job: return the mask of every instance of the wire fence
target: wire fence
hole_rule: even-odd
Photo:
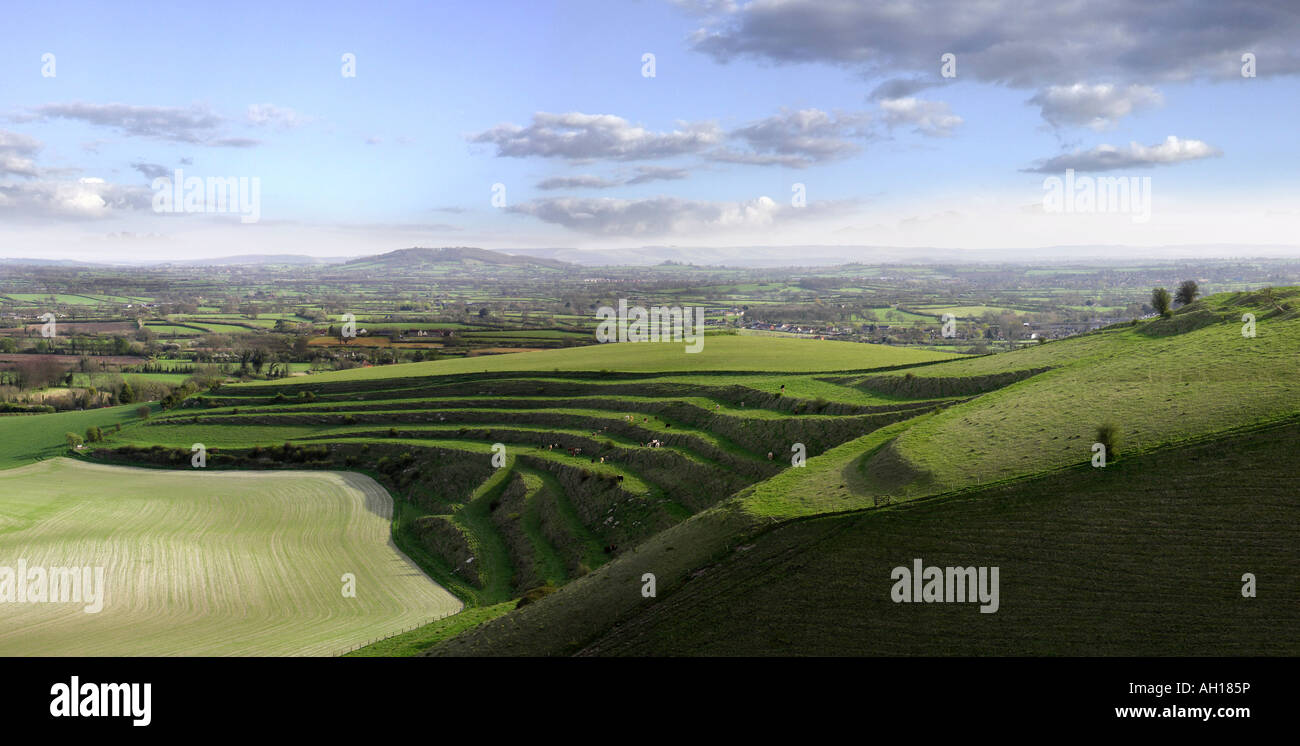
[[[340,657],[355,651],[382,641],[388,640],[415,630],[445,618],[445,616],[432,617],[396,632],[380,637],[372,639],[366,642],[357,644],[347,649],[341,651],[334,654],[334,657]]]

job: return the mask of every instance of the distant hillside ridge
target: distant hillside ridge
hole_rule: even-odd
[[[453,247],[431,248],[413,247],[355,259],[344,263],[342,267],[365,266],[409,267],[432,264],[462,263],[467,261],[499,265],[548,267],[556,269],[572,268],[576,266],[559,260],[538,257],[516,256],[492,250],[470,247]]]

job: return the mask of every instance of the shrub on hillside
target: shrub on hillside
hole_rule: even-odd
[[[1106,458],[1108,462],[1118,458],[1120,448],[1122,444],[1122,434],[1118,426],[1109,422],[1105,422],[1097,427],[1096,436],[1096,442],[1101,443],[1105,448]]]
[[[516,605],[516,608],[520,608],[531,603],[538,601],[559,589],[554,586],[546,585],[533,588],[527,591],[519,600]]]
[[[1168,290],[1164,288],[1156,288],[1152,291],[1151,304],[1153,309],[1163,317],[1168,317],[1171,313],[1170,309],[1171,301],[1171,296]]]
[[[27,404],[12,402],[0,402],[0,413],[52,413],[57,410],[54,406],[42,404]]]

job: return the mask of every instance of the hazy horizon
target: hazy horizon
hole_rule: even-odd
[[[1300,259],[1300,245],[1243,245],[1232,247],[1195,245],[1138,247],[1118,245],[972,249],[929,247],[831,245],[786,245],[701,247],[693,246],[649,246],[594,248],[555,247],[407,246],[346,254],[321,254],[278,252],[248,252],[145,259],[107,259],[101,256],[78,254],[36,256],[20,253],[0,257],[0,263],[55,263],[137,267],[215,262],[223,264],[270,264],[294,259],[305,266],[337,264],[405,249],[483,248],[511,255],[555,259],[584,267],[657,265],[667,261],[698,265],[757,268],[806,267],[861,263],[900,265],[1007,263],[1040,264],[1080,263],[1105,266],[1139,261],[1156,262],[1202,261],[1217,262]]]

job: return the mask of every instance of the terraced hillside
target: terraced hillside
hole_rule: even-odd
[[[1300,520],[1284,448],[1247,450],[1245,433],[1291,420],[1300,410],[1300,385],[1294,375],[1300,343],[1297,289],[1214,296],[1180,309],[1172,318],[1141,322],[1011,353],[900,370],[818,378],[875,396],[961,397],[838,445],[799,468],[785,470],[648,541],[552,598],[438,644],[433,654],[556,654],[620,652],[655,653],[787,652],[807,638],[809,651],[834,652],[836,636],[862,633],[839,652],[966,652],[1083,653],[1090,639],[1099,653],[1231,654],[1297,649],[1295,637],[1281,631],[1278,621],[1294,624],[1294,568],[1300,565],[1300,551],[1288,529]],[[1053,573],[1040,573],[1020,592],[1043,603],[1053,634],[1037,638],[1030,628],[1046,617],[1021,609],[1015,623],[1002,613],[970,620],[968,607],[950,612],[962,617],[891,646],[870,636],[897,633],[896,618],[879,617],[891,583],[879,563],[905,564],[919,555],[942,562],[959,551],[976,553],[962,564],[1058,563],[1052,569],[1067,588],[1084,591],[1087,600],[1058,615],[1060,596],[1046,587]],[[1241,587],[1240,573],[1267,571],[1276,593],[1235,643],[1223,635],[1156,634],[1152,620],[1159,613],[1211,623]],[[823,541],[798,521],[825,514],[889,515],[921,497],[925,507],[863,524],[868,528]],[[1097,426],[1113,422],[1125,438],[1104,469],[1090,467]],[[784,618],[726,645],[708,632],[777,616]],[[692,588],[719,601],[685,595],[676,608],[693,632],[651,612]],[[1214,578],[1173,571],[1199,553],[1221,568]],[[760,593],[770,565],[803,581]],[[647,600],[637,592],[644,573],[656,574],[659,596]],[[961,513],[959,501],[970,494],[984,513]],[[1243,313],[1257,320],[1256,337],[1242,336]],[[970,633],[963,624],[1001,626],[997,634]],[[1114,594],[1114,583],[1138,582],[1134,595]],[[769,530],[791,524],[783,539],[762,540]],[[1132,574],[1144,559],[1161,558],[1142,576]],[[808,598],[829,606],[824,620],[809,605]],[[610,632],[644,625],[645,634]],[[1096,637],[1108,629],[1116,635],[1109,643]],[[708,611],[689,613],[690,599]],[[718,580],[703,584],[716,565]],[[1249,568],[1230,562],[1233,551]],[[1199,452],[1178,449],[1207,443]],[[849,551],[865,541],[875,548]],[[1083,570],[1065,572],[1075,560]]]
[[[1090,531],[1107,533],[1106,551],[1133,558],[1200,547],[1222,558],[1223,548],[1185,525],[1148,546],[1139,537],[1182,503],[1145,501],[1152,490],[1109,481],[1107,500],[1087,500],[1089,479],[1157,472],[1160,455],[1209,441],[1230,452],[1237,436],[1300,414],[1300,382],[1294,375],[1300,338],[1296,288],[1209,297],[1178,310],[1171,318],[1141,321],[995,356],[935,359],[910,350],[825,342],[743,337],[711,337],[702,356],[683,354],[680,345],[626,344],[350,371],[295,380],[226,386],[186,401],[182,408],[122,428],[94,457],[188,468],[190,443],[209,447],[209,468],[343,468],[369,472],[397,498],[395,537],[399,546],[478,614],[473,623],[444,622],[389,648],[405,654],[434,643],[433,654],[541,654],[741,651],[682,633],[643,616],[699,584],[717,562],[729,568],[707,592],[725,599],[766,570],[744,564],[764,546],[787,559],[811,541],[815,552],[848,552],[844,545],[810,535],[786,542],[765,539],[771,529],[825,514],[888,514],[922,497],[943,532],[971,531],[969,546],[996,547],[999,521],[1015,525],[1019,534],[1051,535],[1038,521],[1079,520],[1083,524],[1062,528],[1061,547],[1085,544]],[[1251,484],[1268,499],[1224,533],[1259,555],[1257,564],[1287,560],[1290,544],[1254,533],[1263,524],[1300,518],[1265,477]],[[1120,433],[1104,471],[1089,466],[1101,424]],[[978,519],[946,507],[978,492],[977,504],[1003,506]],[[1087,635],[1077,624],[1057,648],[1026,644],[1022,652],[1062,652]],[[925,544],[902,528],[887,546],[900,551]],[[959,647],[933,639],[908,651],[955,652]],[[1053,513],[1038,503],[1057,492],[1075,496]],[[625,640],[610,631],[641,624],[650,633]],[[704,605],[712,612],[688,617],[706,628],[724,608]],[[797,562],[830,570],[835,560],[815,555]],[[1226,505],[1223,482],[1200,497]],[[1053,486],[999,493],[1033,478]],[[1243,313],[1256,317],[1256,336],[1242,336]],[[655,575],[657,597],[642,596],[645,574]],[[1009,635],[976,651],[1007,652]],[[1290,638],[1274,636],[1258,649],[1288,647]],[[1170,498],[1186,499],[1194,484],[1182,481]],[[791,468],[798,443],[807,454],[806,466]],[[862,593],[878,593],[879,578],[864,578]],[[1206,516],[1207,503],[1188,503],[1191,515]],[[851,595],[853,585],[838,580],[827,587]]]
[[[952,356],[883,347],[807,341],[744,339],[744,354],[709,358],[709,365],[736,360],[741,370],[691,373],[670,368],[696,362],[676,344],[638,344],[572,350],[574,371],[514,371],[519,359],[550,359],[550,353],[504,356],[498,372],[466,374],[461,363],[390,367],[388,376],[321,375],[269,385],[228,385],[187,400],[183,407],[126,427],[93,455],[102,460],[189,468],[193,443],[208,448],[208,469],[303,467],[362,470],[378,479],[397,499],[396,540],[440,582],[471,605],[487,606],[522,597],[538,597],[588,573],[657,534],[782,471],[795,456],[812,457],[845,442],[960,399],[878,395],[819,380],[822,375],[886,370],[900,364],[923,364]],[[825,352],[827,370],[813,375],[752,370],[786,354],[793,344],[803,355],[794,367],[813,367]],[[614,373],[604,368],[638,360],[661,371]]]

